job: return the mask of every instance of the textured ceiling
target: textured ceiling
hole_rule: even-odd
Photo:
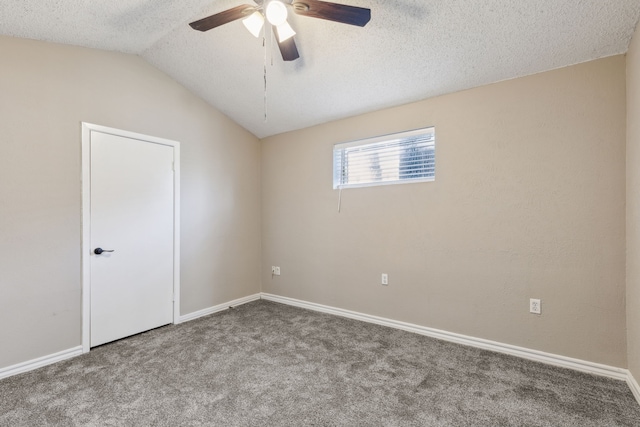
[[[338,2],[372,9],[372,20],[363,28],[290,14],[289,22],[297,32],[296,42],[302,58],[293,62],[283,62],[277,47],[267,35],[267,119],[265,123],[264,79],[265,47],[237,21],[203,33],[192,30],[187,23],[250,1],[246,0],[122,0],[111,2],[88,0],[0,0],[0,34],[139,54],[256,135],[262,137],[425,98],[625,52],[640,14],[640,0],[398,0],[342,0]]]

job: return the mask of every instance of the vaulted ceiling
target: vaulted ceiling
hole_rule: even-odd
[[[277,46],[267,31],[266,46],[247,31],[239,20],[203,33],[192,30],[187,23],[244,3],[255,4],[248,0],[124,0],[108,2],[89,0],[1,0],[0,5],[0,34],[137,54],[173,78],[257,136],[262,137],[460,90],[626,52],[640,13],[640,0],[396,0],[341,0],[337,2],[371,9],[372,20],[363,28],[289,14],[289,22],[297,33],[296,42],[301,58],[292,62],[283,62]],[[265,102],[265,63],[267,85]]]

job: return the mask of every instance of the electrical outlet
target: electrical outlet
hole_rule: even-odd
[[[541,300],[539,299],[530,299],[530,313],[537,314],[541,314]]]
[[[277,267],[273,266],[272,265],[271,270],[272,275],[275,275],[276,273],[276,268]]]
[[[275,267],[275,272],[274,274],[279,276],[281,274],[280,267],[278,266]]]
[[[381,284],[384,285],[388,285],[388,274],[384,273],[382,273],[381,278]]]

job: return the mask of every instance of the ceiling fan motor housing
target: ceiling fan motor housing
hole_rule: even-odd
[[[244,21],[250,20],[250,16],[255,13],[264,14],[269,22],[273,25],[274,31],[278,37],[278,45],[284,61],[292,61],[300,57],[293,36],[295,32],[287,22],[287,4],[280,0],[272,0],[267,3],[257,0],[260,6],[241,5],[196,21],[189,24],[193,29],[204,32],[230,22],[240,19]],[[371,9],[334,3],[318,0],[303,0],[299,1],[293,0],[291,5],[294,12],[301,16],[316,18],[363,27],[371,20]],[[262,19],[262,21],[253,23],[243,22],[252,34],[257,37],[263,24],[264,17],[258,16],[258,20]]]

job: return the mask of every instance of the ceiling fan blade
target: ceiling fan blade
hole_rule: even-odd
[[[293,61],[299,58],[299,53],[293,37],[292,37],[282,42],[279,42],[278,45],[284,61]],[[279,40],[279,36],[278,34],[277,27],[274,26],[273,29],[275,33],[277,39]]]
[[[371,10],[364,8],[327,2],[318,0],[294,0],[292,5],[295,13],[299,15],[323,19],[363,27],[371,20]]]
[[[230,22],[247,17],[257,9],[253,6],[249,5],[241,5],[228,10],[227,10],[193,22],[189,24],[193,29],[204,32]]]

